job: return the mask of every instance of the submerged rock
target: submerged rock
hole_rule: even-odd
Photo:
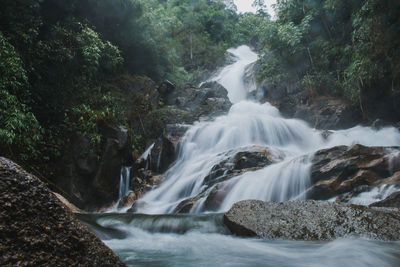
[[[273,202],[265,202],[257,200],[246,200],[235,203],[229,211],[224,214],[224,222],[231,232],[237,235],[244,236],[257,236],[262,238],[275,239],[308,240],[330,240],[347,236],[361,236],[374,239],[383,240],[400,240],[400,216],[399,209],[387,209],[369,208],[361,206],[320,201],[293,201],[277,203]]]
[[[125,266],[116,255],[80,222],[67,207],[62,204],[57,198],[40,180],[24,171],[20,166],[0,156],[0,238],[1,242],[0,249],[1,254],[0,261],[2,266]]]

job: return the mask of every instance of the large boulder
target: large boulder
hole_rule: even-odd
[[[57,198],[40,180],[24,171],[21,167],[6,159],[0,157],[0,237],[1,243],[0,248],[1,254],[0,261],[2,266],[125,266],[115,254],[81,223],[75,217],[69,209],[60,202]]]
[[[395,181],[394,173],[400,170],[400,165],[396,159],[399,157],[400,147],[367,147],[359,144],[351,146],[339,146],[321,150],[316,152],[312,161],[311,174],[311,181],[312,187],[307,191],[307,199],[324,200],[329,199],[336,196],[357,191],[357,193],[367,190],[374,186],[381,185],[385,183],[391,183]]]
[[[399,209],[387,209],[369,208],[361,206],[335,203],[322,201],[292,201],[279,203],[271,202],[265,202],[257,200],[245,200],[234,204],[230,210],[224,214],[224,223],[234,234],[242,236],[257,236],[262,238],[275,239],[306,240],[329,240],[349,236],[360,236],[382,240],[400,240],[400,214]]]
[[[203,184],[210,187],[217,183],[230,179],[244,172],[248,171],[252,171],[260,169],[272,164],[283,160],[284,156],[283,152],[279,150],[266,147],[258,146],[250,146],[248,147],[243,147],[225,152],[224,159],[220,162],[214,165],[208,175],[203,179]]]
[[[227,90],[216,82],[207,82],[198,87],[188,84],[176,89],[166,97],[165,102],[168,107],[170,114],[174,109],[178,116],[175,116],[178,120],[172,118],[168,123],[185,123],[190,124],[201,119],[208,119],[227,113],[232,104],[229,100]]]

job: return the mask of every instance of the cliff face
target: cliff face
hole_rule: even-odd
[[[125,266],[115,254],[81,223],[75,217],[54,195],[40,180],[25,171],[18,165],[7,159],[0,157],[0,204],[1,208],[0,215],[0,266],[75,266],[79,265],[86,266]]]

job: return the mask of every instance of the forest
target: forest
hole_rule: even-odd
[[[275,5],[276,17],[272,19],[265,11],[264,1],[254,1],[258,13],[237,14],[230,1],[192,0],[28,0],[0,0],[0,147],[2,155],[15,160],[29,169],[41,170],[43,178],[53,174],[54,164],[68,148],[68,137],[78,132],[90,138],[93,149],[102,142],[98,127],[100,122],[109,121],[129,126],[126,116],[126,106],[123,101],[124,90],[120,85],[120,79],[133,80],[146,76],[158,84],[167,79],[177,85],[198,82],[224,63],[226,48],[245,44],[251,45],[259,55],[257,81],[277,84],[290,83],[306,89],[313,95],[333,95],[348,100],[368,121],[378,109],[388,121],[398,121],[400,98],[400,2],[393,0],[352,0],[348,1],[330,0],[278,0]],[[132,146],[142,151],[147,137],[129,128],[133,139]],[[137,113],[156,114],[155,108],[138,103]]]

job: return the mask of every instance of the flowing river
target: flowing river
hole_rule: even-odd
[[[326,139],[322,138],[320,132],[311,128],[301,120],[283,118],[277,109],[268,103],[261,104],[245,100],[247,93],[243,79],[246,66],[257,60],[257,55],[246,46],[228,50],[236,59],[234,63],[225,67],[213,79],[224,86],[233,105],[228,114],[209,121],[195,123],[182,138],[177,162],[166,172],[163,183],[146,194],[140,200],[138,214],[126,213],[113,213],[80,215],[81,219],[86,223],[130,266],[400,266],[400,242],[383,242],[358,238],[345,238],[327,242],[312,242],[273,240],[264,240],[231,236],[222,223],[222,212],[226,211],[237,201],[247,199],[282,201],[305,198],[305,192],[310,185],[310,162],[314,152],[320,149],[340,145],[362,144],[369,146],[400,146],[400,132],[394,128],[384,128],[378,131],[365,127],[358,126],[350,129],[335,131]],[[229,158],[233,152],[252,146],[268,147],[271,155],[281,160],[262,169],[244,173],[221,184],[206,187],[204,180],[214,165]],[[217,209],[210,210],[203,204],[216,186],[223,189],[224,195]],[[173,215],[182,200],[197,197],[196,203],[190,210],[189,215]],[[362,194],[362,198],[353,202],[363,204],[372,202],[383,194],[375,191]],[[386,193],[400,190],[391,186]]]

